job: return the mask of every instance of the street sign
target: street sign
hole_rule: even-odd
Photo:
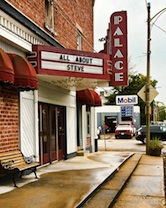
[[[149,87],[150,93],[149,102],[151,103],[158,94],[158,93],[154,87],[150,85]],[[137,93],[140,98],[144,101],[146,102],[146,85],[144,85],[138,93]]]

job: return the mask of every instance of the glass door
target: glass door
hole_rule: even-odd
[[[40,119],[39,118],[40,123],[39,125],[40,131],[39,130],[40,134],[39,132],[40,138],[40,156],[41,164],[45,164],[49,162],[49,149],[50,145],[49,136],[49,119],[48,106],[46,105],[40,105],[39,108],[40,109],[39,113]]]
[[[65,112],[64,107],[57,107],[57,113],[58,129],[58,158],[59,160],[64,159],[64,149],[65,133]]]
[[[64,159],[65,149],[65,131],[66,133],[65,126],[65,107],[59,106],[55,106],[47,104],[40,103],[39,106],[39,126],[40,146],[40,160],[41,164],[52,163],[52,161],[54,161]]]
[[[57,118],[56,114],[57,115],[56,109],[55,107],[51,107],[51,114],[50,112],[51,120],[50,124],[51,132],[51,141],[50,143],[51,147],[50,145],[51,155],[51,162],[56,160],[58,159],[57,152],[57,123],[56,119],[57,121],[56,116]]]

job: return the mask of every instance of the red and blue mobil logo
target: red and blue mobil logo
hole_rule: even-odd
[[[138,104],[138,96],[136,95],[123,95],[121,96],[116,96],[116,105],[133,105]]]

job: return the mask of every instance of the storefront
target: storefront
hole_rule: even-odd
[[[12,150],[19,149],[26,155],[28,156],[33,154],[37,156],[38,161],[38,153],[37,142],[36,138],[38,134],[37,125],[37,104],[35,101],[37,97],[38,82],[37,75],[35,70],[29,62],[24,57],[14,53],[11,47],[1,41],[1,46],[8,46],[8,53],[0,48],[0,80],[1,84],[0,88],[1,102],[1,113],[0,118],[1,132],[0,137],[1,145],[0,151],[3,152]]]
[[[25,156],[36,155],[36,161],[41,161],[42,156],[41,156],[39,132],[39,117],[38,95],[39,93],[38,88],[39,86],[37,74],[34,68],[26,58],[26,53],[32,51],[32,44],[53,44],[59,46],[61,45],[48,35],[47,41],[40,37],[45,35],[42,30],[35,25],[12,7],[8,3],[3,1],[1,5],[3,10],[0,10],[0,84],[0,111],[1,109],[0,122],[1,129],[0,138],[0,152],[4,152],[19,149]],[[24,20],[24,24],[22,24],[17,20]],[[8,13],[12,13],[11,17]],[[36,33],[40,34],[37,37]],[[14,13],[14,19],[12,16]],[[35,33],[33,32],[35,28]]]
[[[110,76],[107,72],[108,67],[106,63],[108,59],[108,56],[103,54],[96,54],[87,52],[65,49],[49,46],[33,45],[32,52],[27,55],[27,58],[37,71],[39,81],[38,98],[39,104],[40,136],[40,148],[41,158],[41,163],[51,162],[55,160],[66,159],[75,156],[77,153],[77,147],[80,146],[85,150],[94,151],[94,139],[96,135],[96,126],[94,122],[94,107],[102,105],[100,97],[93,89],[98,85],[108,85]],[[60,108],[62,116],[57,114]],[[54,126],[52,120],[56,122]],[[46,132],[43,132],[45,128]]]
[[[84,150],[94,151],[94,139],[96,135],[97,126],[94,120],[95,116],[95,112],[94,108],[101,105],[101,100],[97,93],[94,91],[97,86],[108,86],[110,81],[110,66],[107,64],[110,59],[110,55],[99,53],[94,53],[75,50],[64,49],[56,40],[41,29],[20,12],[5,1],[1,4],[0,39],[0,106],[1,110],[0,121],[1,130],[0,139],[0,152],[20,149],[25,156],[35,155],[37,160],[42,165],[73,157],[77,154],[77,146],[82,146]],[[79,98],[82,89],[85,95]],[[87,89],[89,95],[86,94]]]
[[[89,150],[90,152],[94,152],[94,138],[95,138],[97,134],[97,130],[95,121],[95,117],[94,113],[95,107],[102,106],[102,102],[100,96],[93,90],[86,89],[86,90],[77,91],[76,97],[77,103],[77,136],[78,140],[77,142],[78,146],[80,146],[85,150]]]
[[[61,160],[65,158],[66,149],[66,107],[47,104],[45,103],[39,103],[39,128],[40,136],[39,134],[40,142],[39,140],[40,150],[40,162],[41,164],[52,163],[52,161],[56,161]]]
[[[85,89],[86,77],[82,78],[76,74],[74,78],[70,75],[62,77],[59,75],[49,75],[49,69],[47,74],[37,74],[34,68],[27,59],[19,55],[13,53],[8,53],[1,49],[1,65],[4,64],[1,68],[1,82],[5,84],[1,88],[4,93],[2,96],[3,98],[8,91],[3,89],[7,88],[10,93],[15,91],[17,110],[16,114],[17,116],[17,136],[15,135],[16,146],[11,149],[11,150],[19,148],[26,156],[34,154],[41,165],[44,164],[50,163],[75,156],[77,152],[77,146],[82,146],[84,150],[88,150],[92,152],[94,148],[94,140],[96,133],[96,127],[94,123],[94,107],[101,106],[101,100],[99,95],[93,90]],[[59,86],[53,82],[59,80]],[[90,78],[96,75],[89,73]],[[31,54],[28,58],[32,63]],[[86,68],[85,62],[81,66]],[[94,80],[89,78],[89,86],[91,85],[90,80]],[[7,76],[2,76],[2,75],[7,72]],[[93,63],[92,56],[89,60],[91,59],[91,63]],[[5,149],[8,150],[10,143]],[[56,47],[50,47],[55,50],[56,50]],[[101,76],[101,72],[99,70],[99,76]],[[101,82],[106,82],[102,78]],[[103,64],[100,68],[103,70]],[[75,86],[79,84],[79,88]],[[70,82],[72,78],[74,81]]]
[[[40,160],[41,164],[51,163],[54,161],[58,161],[62,159],[66,159],[75,156],[77,151],[77,145],[76,140],[77,142],[76,131],[76,105],[75,92],[64,89],[58,86],[55,86],[43,80],[39,80],[38,99],[38,106],[39,126]]]

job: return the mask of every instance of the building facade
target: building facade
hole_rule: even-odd
[[[77,153],[77,146],[81,146],[85,150],[94,151],[94,140],[96,133],[96,128],[94,122],[95,112],[94,107],[102,105],[99,95],[93,90],[98,86],[103,86],[108,85],[110,76],[107,72],[107,67],[106,63],[109,58],[106,54],[97,54],[93,53],[93,12],[94,0],[87,0],[83,1],[77,0],[61,2],[62,1],[44,0],[37,1],[33,0],[28,1],[22,0],[17,1],[9,0],[10,1],[1,0],[0,9],[0,107],[1,111],[0,118],[0,152],[2,152],[19,149],[27,156],[34,154],[41,165],[50,163],[75,156]]]
[[[102,106],[95,109],[96,114],[96,118],[97,126],[101,126],[102,128],[102,133],[104,133],[106,129],[105,130],[104,125],[106,126],[108,133],[114,133],[115,131],[115,129],[119,121],[132,121],[136,129],[140,128],[140,107],[136,105],[126,105],[122,106],[116,105],[104,105],[106,106]]]

